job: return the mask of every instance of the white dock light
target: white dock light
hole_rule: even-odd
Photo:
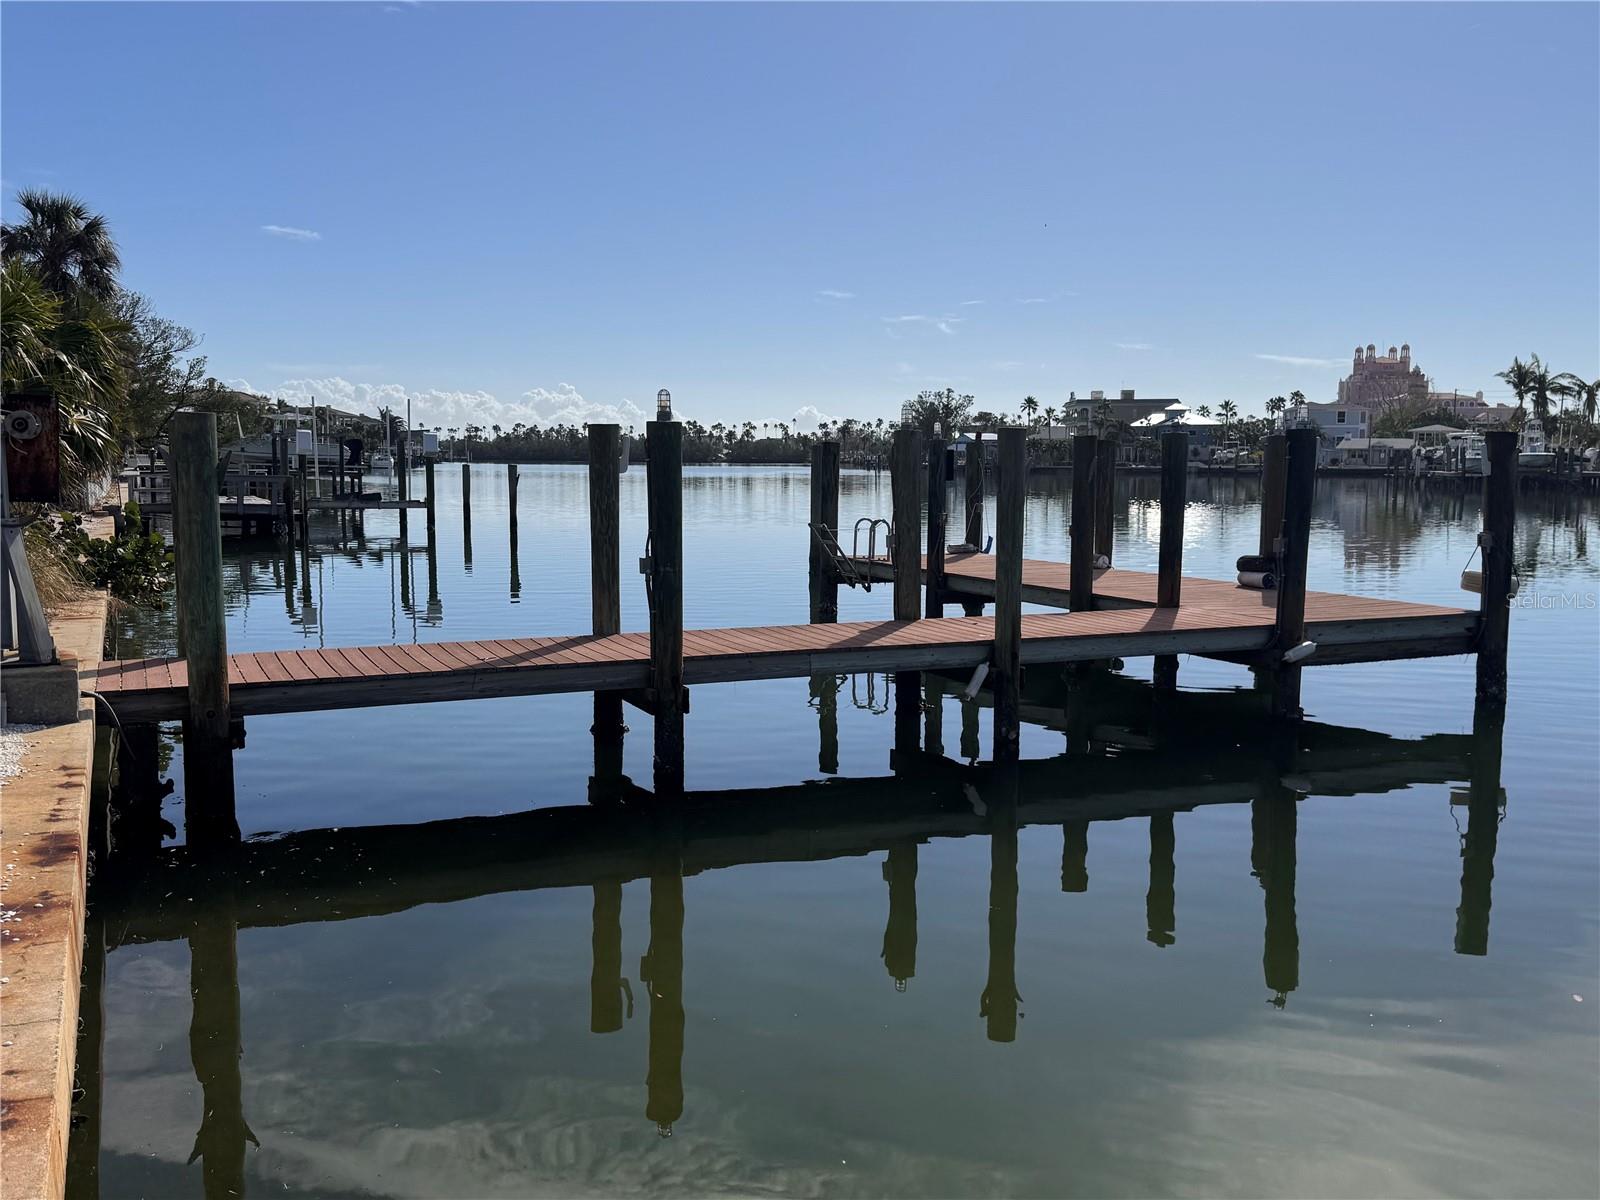
[[[657,421],[669,421],[673,419],[670,390],[663,388],[657,392]]]

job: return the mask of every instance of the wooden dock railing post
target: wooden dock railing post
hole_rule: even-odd
[[[1092,434],[1079,434],[1073,438],[1073,465],[1070,522],[1069,595],[1070,610],[1076,612],[1089,611],[1093,606],[1093,591],[1095,556],[1095,477],[1098,458],[1098,438]]]
[[[1309,539],[1319,433],[1314,429],[1295,429],[1288,432],[1284,497],[1284,515],[1277,599],[1276,636],[1271,653],[1276,657],[1273,705],[1275,716],[1292,717],[1300,715],[1301,665],[1283,662],[1283,656],[1305,642],[1305,612]]]
[[[1187,485],[1188,432],[1180,428],[1164,431],[1161,442],[1160,511],[1160,529],[1158,554],[1157,607],[1175,609],[1180,607],[1184,526]],[[1158,655],[1155,659],[1153,677],[1155,686],[1169,690],[1176,687],[1179,662],[1177,655]]]
[[[820,439],[812,444],[810,478],[810,521],[813,527],[825,527],[837,542],[839,528],[840,447],[838,442]],[[808,567],[810,618],[811,623],[832,623],[837,621],[839,584],[835,567],[817,536],[813,533],[809,543]]]
[[[1113,559],[1115,479],[1117,444],[1112,438],[1102,438],[1099,444],[1096,465],[1095,524],[1095,550],[1097,556],[1103,556],[1109,565]]]
[[[178,622],[187,658],[188,730],[197,737],[227,741],[230,721],[226,626],[223,592],[215,414],[182,411],[172,418],[170,438],[174,534],[178,596]]]
[[[945,475],[946,457],[946,443],[941,437],[936,436],[927,442],[927,576],[925,592],[925,615],[930,618],[942,617],[944,612],[947,484]]]
[[[1262,557],[1274,557],[1277,540],[1282,535],[1287,454],[1287,441],[1284,434],[1270,434],[1264,439],[1262,455],[1262,491],[1260,532],[1258,554]]]
[[[1514,531],[1518,460],[1517,433],[1506,429],[1485,433],[1485,462],[1487,469],[1483,494],[1483,533],[1481,537],[1482,583],[1480,602],[1480,627],[1476,677],[1478,698],[1503,702],[1507,695],[1507,656],[1514,559]]]
[[[1026,485],[1026,429],[1007,428],[1000,430],[997,480],[993,675],[994,713],[994,757],[997,762],[1012,761],[1018,757],[1020,732],[1021,641],[1024,517]]]
[[[682,425],[673,421],[647,422],[647,478],[650,542],[648,582],[651,590],[651,662],[650,681],[655,709],[655,790],[659,796],[681,794],[684,780],[682,514]]]
[[[589,424],[588,429],[588,480],[592,631],[595,635],[607,636],[619,633],[621,620],[620,575],[619,475],[620,427],[615,424]],[[613,692],[595,692],[593,733],[598,737],[614,737],[619,740],[624,726],[622,696]]]

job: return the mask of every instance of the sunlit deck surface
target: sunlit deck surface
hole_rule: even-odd
[[[649,639],[646,633],[613,634],[253,652],[230,656],[231,707],[237,716],[521,695],[645,688],[649,681]],[[1096,611],[1025,614],[1022,621],[1023,664],[1067,663],[1162,654],[1195,654],[1249,661],[1273,640],[1274,596],[1223,582],[1185,578],[1179,609],[1155,609],[1156,575],[1112,569],[1096,572]],[[684,633],[685,685],[853,672],[969,669],[990,660],[994,619],[979,617],[693,630]],[[1319,645],[1308,665],[1463,653],[1472,650],[1479,614],[1461,609],[1314,592],[1307,595],[1307,637]],[[103,665],[92,684],[123,720],[175,719],[185,715],[187,676],[183,659],[116,660]],[[1030,559],[1024,566],[1024,600],[1065,607],[1068,566]],[[993,596],[993,558],[968,553],[947,560],[950,590]],[[875,573],[887,565],[857,560]]]

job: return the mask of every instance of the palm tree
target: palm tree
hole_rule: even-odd
[[[1515,356],[1507,369],[1496,373],[1496,377],[1507,383],[1516,399],[1519,410],[1525,411],[1526,400],[1534,389],[1534,366],[1537,362],[1537,356],[1533,356],[1533,363],[1525,363]]]
[[[1280,419],[1288,404],[1287,399],[1281,395],[1270,397],[1266,404],[1266,411],[1271,418]]]
[[[120,257],[103,215],[91,213],[82,201],[67,194],[53,194],[40,189],[23,189],[15,198],[28,216],[22,223],[0,226],[0,235],[5,261],[25,264],[44,287],[65,299],[83,295],[106,301],[116,294]]]
[[[1049,406],[1044,409],[1044,421],[1047,426],[1053,426],[1055,422],[1057,414],[1056,407]]]
[[[1232,421],[1237,417],[1237,407],[1231,399],[1224,399],[1218,407],[1218,415],[1223,423],[1224,443],[1226,444]]]
[[[1030,394],[1024,397],[1021,403],[1021,409],[1028,419],[1030,424],[1037,424],[1035,418],[1040,406],[1036,398]]]
[[[1205,419],[1209,419],[1211,415],[1211,410],[1208,404],[1200,404],[1195,411],[1200,417]]]

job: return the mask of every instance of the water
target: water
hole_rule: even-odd
[[[964,761],[990,745],[989,711],[940,694],[917,717],[922,745],[943,747],[943,766],[897,742],[888,680],[770,681],[694,689],[683,809],[587,804],[595,762],[588,697],[541,697],[252,719],[235,765],[239,821],[250,842],[231,882],[184,858],[181,746],[171,751],[165,859],[138,882],[97,892],[86,976],[90,1043],[103,1034],[100,1077],[88,1070],[71,1168],[76,1194],[193,1196],[860,1195],[1596,1195],[1597,1076],[1600,644],[1593,502],[1523,496],[1505,735],[1473,738],[1473,660],[1461,657],[1308,670],[1306,745],[1291,763],[1264,748],[1241,668],[1186,658],[1173,711],[1156,713],[1144,661],[1084,693],[1034,673],[1019,780]],[[523,467],[516,558],[509,547],[504,468],[473,467],[471,540],[465,536],[456,468],[442,469],[435,552],[416,513],[401,555],[396,514],[368,514],[362,536],[320,517],[309,559],[290,575],[272,542],[227,549],[231,650],[572,633],[588,628],[585,471]],[[686,622],[691,626],[804,622],[807,482],[803,469],[686,469]],[[1313,588],[1467,605],[1457,584],[1481,521],[1476,497],[1395,495],[1381,480],[1319,481],[1311,575]],[[1258,537],[1255,480],[1195,480],[1186,519],[1185,570],[1218,578]],[[1119,481],[1118,566],[1155,569],[1156,483]],[[624,628],[643,629],[644,475],[622,477]],[[1029,555],[1065,558],[1066,482],[1036,475],[1027,513]],[[173,634],[162,618],[125,613],[114,632],[119,654],[162,652]],[[846,472],[841,518],[888,512],[888,477]],[[649,787],[650,721],[631,710],[622,771]],[[888,616],[888,588],[841,594],[841,620]]]

